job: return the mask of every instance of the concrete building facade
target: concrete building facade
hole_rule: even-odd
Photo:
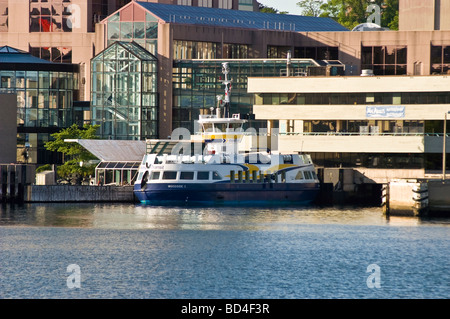
[[[277,131],[268,132],[278,135],[278,150],[282,152],[293,151],[310,153],[314,161],[321,167],[380,169],[394,169],[398,173],[407,173],[411,170],[422,170],[416,177],[425,177],[425,172],[438,173],[442,165],[443,143],[445,139],[447,151],[450,144],[447,134],[443,135],[443,123],[450,109],[450,78],[446,76],[378,76],[348,77],[335,77],[296,78],[290,77],[264,78],[249,78],[248,92],[256,94],[254,109],[256,119],[265,119],[272,123],[269,127],[276,127]],[[397,178],[409,176],[398,175]]]

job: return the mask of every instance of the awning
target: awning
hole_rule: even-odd
[[[65,142],[75,142],[79,144],[103,162],[141,162],[146,152],[146,141],[117,140],[107,140],[85,139],[66,139]]]

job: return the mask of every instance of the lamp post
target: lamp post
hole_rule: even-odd
[[[449,115],[450,111],[449,111],[445,113],[444,121],[444,125],[443,142],[443,154],[442,173],[442,179],[445,183],[446,177],[446,144],[447,126],[447,115],[448,113]]]

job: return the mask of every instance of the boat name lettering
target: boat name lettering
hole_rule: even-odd
[[[183,185],[168,185],[168,188],[184,188],[187,186]]]

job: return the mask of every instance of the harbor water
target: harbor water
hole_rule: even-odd
[[[386,217],[380,208],[256,207],[223,207],[217,208],[195,207],[153,207],[130,204],[26,204],[0,206],[0,298],[7,299],[79,299],[273,299],[412,299],[450,299],[450,218]]]

